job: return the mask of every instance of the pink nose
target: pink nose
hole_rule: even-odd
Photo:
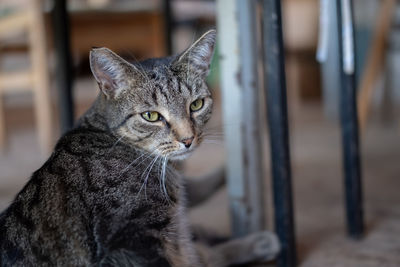
[[[194,137],[189,137],[191,138],[187,138],[180,140],[182,141],[180,142],[184,144],[186,148],[189,148],[191,145],[194,139]]]

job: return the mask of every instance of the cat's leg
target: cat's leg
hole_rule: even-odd
[[[259,232],[248,235],[242,238],[231,240],[213,247],[208,247],[201,244],[196,244],[200,258],[205,267],[222,267],[237,264],[243,264],[258,261],[267,261],[272,260],[276,257],[280,250],[280,244],[278,239],[274,233],[267,231]]]
[[[225,184],[225,167],[223,166],[217,169],[208,175],[200,178],[193,178],[185,177],[185,187],[186,195],[189,207],[195,206],[207,199],[212,195]]]

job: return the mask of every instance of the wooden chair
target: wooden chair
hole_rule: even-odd
[[[370,107],[378,78],[383,69],[385,56],[387,47],[387,37],[392,23],[393,15],[395,14],[397,1],[395,0],[386,0],[381,2],[381,6],[380,8],[372,37],[365,68],[361,77],[360,86],[358,89],[358,114],[361,133],[365,130],[369,115]]]
[[[29,71],[22,71],[4,72],[0,70],[0,147],[4,147],[6,143],[6,137],[5,118],[3,102],[3,98],[4,94],[22,91],[29,91],[33,93],[34,105],[38,136],[41,152],[46,153],[50,150],[52,143],[51,110],[51,105],[49,91],[49,75],[48,70],[44,23],[40,0],[30,0],[23,9],[16,11],[9,15],[0,18],[0,45],[18,33],[28,34],[28,42],[27,46],[30,57],[31,65]]]

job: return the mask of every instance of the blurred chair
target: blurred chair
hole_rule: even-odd
[[[3,101],[4,94],[23,91],[29,91],[33,93],[34,105],[39,143],[42,152],[46,153],[50,150],[52,143],[51,110],[51,105],[49,91],[49,78],[45,35],[41,1],[39,0],[29,0],[23,7],[4,16],[0,17],[0,57],[2,52],[3,44],[5,44],[17,34],[23,34],[27,35],[27,48],[30,58],[31,64],[28,70],[7,72],[0,70],[0,147],[4,148],[7,139]]]

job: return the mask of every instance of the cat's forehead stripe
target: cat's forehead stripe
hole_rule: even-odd
[[[155,105],[158,105],[158,100],[156,92],[153,92],[152,94],[152,98],[154,102]]]
[[[181,84],[180,80],[178,78],[177,81],[177,85],[178,87],[177,88],[179,93],[182,93]]]
[[[165,99],[166,103],[170,103],[169,102],[168,83],[166,85],[162,86],[158,86],[157,88],[159,93],[162,95],[163,99]]]
[[[178,80],[179,84],[183,85],[183,86],[189,93],[190,94],[192,95],[192,90],[191,86],[188,85],[184,79],[180,79],[180,77]]]

